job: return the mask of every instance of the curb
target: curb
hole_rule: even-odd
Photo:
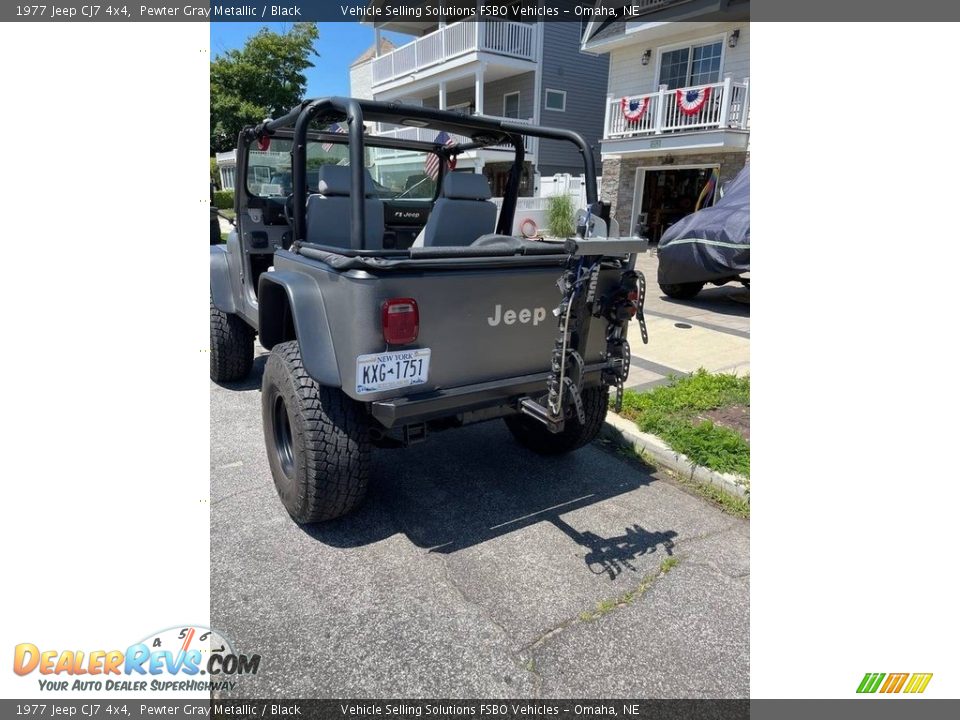
[[[725,491],[743,498],[749,498],[749,488],[747,480],[736,475],[717,472],[694,463],[684,455],[673,450],[659,437],[640,431],[635,424],[611,411],[608,411],[604,427],[602,431],[603,436],[642,455],[650,458],[657,464],[662,466],[680,476],[693,482],[713,485]]]

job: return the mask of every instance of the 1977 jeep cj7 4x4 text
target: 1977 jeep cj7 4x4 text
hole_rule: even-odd
[[[270,467],[282,502],[296,522],[332,520],[356,507],[365,496],[371,447],[400,447],[423,439],[428,432],[501,417],[520,444],[540,453],[555,454],[577,449],[595,439],[605,418],[611,385],[619,394],[631,363],[626,329],[631,318],[642,320],[644,280],[632,267],[635,253],[644,250],[647,242],[610,232],[596,193],[594,159],[584,140],[573,132],[424,108],[342,98],[306,101],[283,117],[243,130],[238,141],[237,224],[226,245],[211,246],[211,377],[219,383],[240,380],[252,370],[255,334],[270,352],[262,380],[263,427]],[[527,136],[574,143],[583,158],[588,206],[578,214],[577,236],[556,243],[511,236]],[[499,214],[484,175],[451,171],[458,155],[483,148],[500,148],[513,160]],[[387,123],[438,137],[434,142],[365,134],[364,122]]]

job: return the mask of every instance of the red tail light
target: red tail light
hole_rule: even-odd
[[[391,345],[402,345],[412,343],[418,338],[419,328],[419,309],[416,301],[411,298],[394,298],[384,301],[381,307],[381,321],[384,340]]]

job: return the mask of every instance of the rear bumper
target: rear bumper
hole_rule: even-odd
[[[371,403],[371,413],[384,427],[391,428],[453,416],[461,413],[500,406],[515,406],[521,397],[539,397],[546,393],[547,372],[434,391],[406,398],[398,398]],[[584,370],[584,386],[598,384],[604,363],[588,364]]]

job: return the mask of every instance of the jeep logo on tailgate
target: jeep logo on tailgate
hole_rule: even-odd
[[[543,306],[531,309],[525,308],[518,310],[509,309],[503,310],[501,304],[496,304],[493,315],[487,319],[490,326],[496,326],[502,323],[506,325],[512,325],[519,321],[522,324],[527,324],[531,322],[535,327],[546,318],[546,310]]]

